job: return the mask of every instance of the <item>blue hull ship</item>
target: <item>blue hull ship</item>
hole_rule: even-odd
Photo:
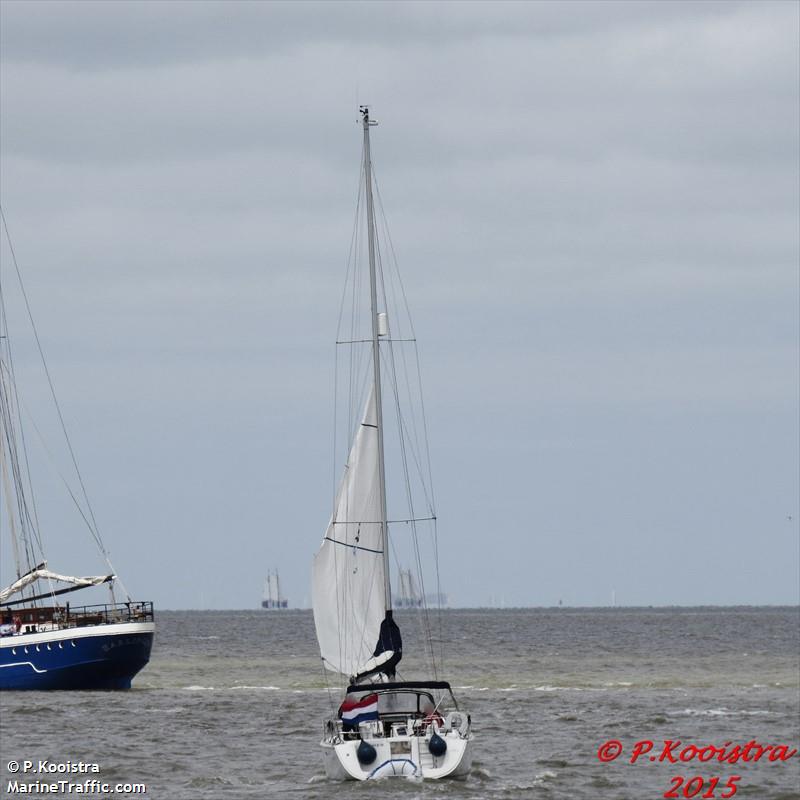
[[[21,624],[24,618],[31,616],[31,609],[20,610],[11,633],[0,637],[0,690],[118,690],[130,688],[132,679],[149,661],[155,628],[151,603],[137,603],[114,606],[85,607],[64,615],[42,622],[44,609],[35,609],[37,622]]]

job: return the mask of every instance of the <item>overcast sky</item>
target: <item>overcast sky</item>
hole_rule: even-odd
[[[331,502],[333,344],[354,213],[361,143],[356,107],[368,101],[381,124],[373,132],[373,156],[420,343],[439,519],[444,588],[456,605],[608,605],[614,589],[619,605],[797,603],[799,598],[798,231],[798,4],[794,2],[507,3],[1,2],[2,44],[2,202],[48,360],[103,535],[128,590],[165,608],[258,606],[266,569],[278,567],[291,606],[308,604],[311,560],[326,527]],[[83,561],[44,474],[39,499],[50,564],[84,574],[97,568]],[[31,349],[21,342],[16,352],[21,380],[35,369]],[[4,286],[10,281],[8,244],[2,246]]]

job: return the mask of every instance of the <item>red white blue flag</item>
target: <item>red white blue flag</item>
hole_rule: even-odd
[[[378,720],[378,695],[374,693],[366,696],[360,699],[346,697],[339,709],[339,713],[345,730],[356,730],[361,722],[373,720]]]

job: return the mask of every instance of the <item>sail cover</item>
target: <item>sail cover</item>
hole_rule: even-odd
[[[336,496],[334,510],[322,544],[314,559],[312,575],[312,591],[315,626],[321,654],[326,668],[347,675],[358,675],[375,653],[385,615],[383,544],[381,533],[381,508],[379,490],[378,434],[374,387],[370,392],[362,419],[355,436]]]
[[[64,575],[53,572],[43,565],[25,574],[5,589],[0,590],[0,603],[19,593],[31,584],[41,579],[45,579],[67,583],[77,587],[85,587],[99,585],[113,579],[115,575],[78,577]]]

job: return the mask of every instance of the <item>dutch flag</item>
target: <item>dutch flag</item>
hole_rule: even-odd
[[[378,710],[378,695],[374,693],[365,696],[360,699],[346,697],[339,709],[339,715],[343,721],[343,730],[357,730],[360,723],[367,721],[379,719]]]

